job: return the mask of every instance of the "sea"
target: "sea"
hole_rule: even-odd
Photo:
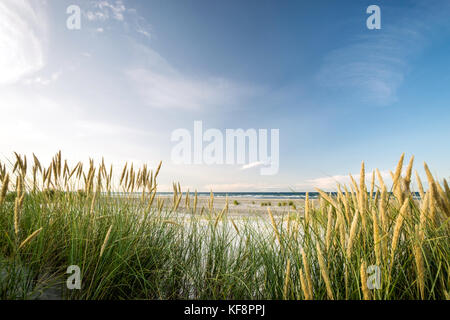
[[[221,198],[219,197],[240,198],[247,198],[278,199],[305,199],[307,192],[213,192],[214,197]],[[308,192],[309,199],[317,199],[319,195],[319,192]],[[157,195],[166,196],[171,196],[174,194],[171,192],[157,192]],[[197,192],[197,196],[210,196],[210,192]],[[329,195],[336,196],[338,192],[328,192]],[[420,198],[419,193],[413,193],[414,198]],[[194,195],[191,191],[190,196]],[[183,191],[183,195],[185,194]]]

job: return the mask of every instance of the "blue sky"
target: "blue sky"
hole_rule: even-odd
[[[450,66],[448,59],[450,52],[450,3],[446,1],[227,1],[220,0],[161,1],[20,1],[4,0],[0,5],[0,107],[2,116],[0,151],[2,159],[10,157],[13,151],[37,155],[47,160],[60,149],[70,160],[104,159],[117,165],[130,161],[155,165],[163,159],[160,186],[167,189],[174,180],[191,189],[225,191],[307,191],[316,186],[331,190],[336,181],[346,182],[347,173],[357,176],[361,160],[365,161],[367,169],[379,168],[387,179],[402,152],[414,156],[420,174],[424,160],[441,179],[449,177]],[[194,120],[201,120],[206,128],[280,129],[280,171],[274,176],[261,176],[257,166],[245,170],[239,165],[176,165],[171,162],[171,132],[178,128],[192,129]],[[81,30],[66,29],[66,7],[77,4],[82,10]],[[381,30],[368,30],[366,8],[373,3],[381,8]]]

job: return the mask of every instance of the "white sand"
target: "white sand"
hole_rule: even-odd
[[[277,215],[298,212],[303,213],[304,209],[304,199],[299,199],[295,200],[289,199],[278,199],[256,198],[229,197],[228,200],[228,213],[233,216],[256,215],[266,215],[269,207],[274,215]],[[206,196],[199,196],[197,206],[197,214],[203,209],[205,213],[209,212],[209,204],[210,198]],[[190,193],[189,210],[187,210],[184,194],[181,200],[177,211],[184,212],[188,211],[188,212],[192,211],[194,202],[193,194]],[[226,205],[226,197],[215,197],[213,200],[213,207],[215,212],[220,212]],[[173,196],[159,196],[162,201],[164,198],[165,207],[172,207],[173,201]],[[289,206],[289,202],[293,202],[294,206]],[[263,206],[264,203],[269,205]]]

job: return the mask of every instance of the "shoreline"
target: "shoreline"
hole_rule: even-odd
[[[260,197],[251,198],[241,197],[213,197],[213,210],[216,212],[220,212],[225,208],[227,199],[228,199],[228,215],[243,217],[248,216],[258,216],[267,215],[269,207],[273,215],[280,215],[297,212],[303,214],[305,201],[304,199],[296,199],[274,198],[269,199]],[[179,204],[177,211],[180,212],[193,212],[194,200],[193,194],[190,194],[189,199],[189,203],[187,206],[185,194]],[[197,196],[197,214],[201,214],[202,208],[204,213],[208,213],[210,197],[208,196]],[[173,205],[173,196],[166,195],[164,196],[159,196],[160,201],[164,200],[165,205],[163,206],[166,208]],[[310,202],[315,203],[315,199],[311,199]]]

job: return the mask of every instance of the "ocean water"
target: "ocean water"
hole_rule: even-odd
[[[228,196],[230,198],[252,198],[275,199],[305,199],[306,196],[306,192],[213,192],[214,197],[224,197]],[[316,192],[308,192],[309,198],[312,199],[317,199],[320,193]],[[210,196],[210,192],[197,192],[198,196]],[[157,195],[165,195],[170,196],[174,194],[171,192],[158,192]],[[420,197],[419,193],[413,193],[414,198],[419,199]],[[337,192],[330,192],[326,193],[333,196],[337,196]],[[190,191],[190,196],[194,195]],[[183,195],[185,194],[183,191]]]
[[[230,198],[247,198],[251,199],[251,198],[274,199],[305,199],[306,195],[306,192],[213,192],[214,197],[220,198],[228,196]],[[309,192],[309,198],[314,199],[318,197],[319,193],[315,192]],[[197,192],[197,196],[205,196],[209,197],[211,192]],[[158,192],[157,194],[163,196],[165,195],[170,196],[174,194],[171,192]],[[191,197],[193,194],[191,191],[190,193]],[[185,194],[183,191],[183,195]]]
[[[214,197],[220,198],[228,196],[230,198],[245,198],[249,199],[253,198],[270,199],[305,199],[306,195],[306,192],[213,192]],[[317,192],[308,192],[310,199],[318,199],[319,193]],[[174,192],[157,192],[157,195],[162,196],[172,196]],[[197,196],[204,196],[209,197],[211,192],[197,192]],[[418,192],[412,194],[416,200],[421,198]],[[327,193],[333,196],[337,196],[337,192],[329,192]],[[190,191],[190,195],[191,197],[195,194]],[[122,193],[115,193],[119,195],[125,195]],[[136,193],[136,195],[140,195],[140,193]],[[186,194],[183,192],[183,196]]]

